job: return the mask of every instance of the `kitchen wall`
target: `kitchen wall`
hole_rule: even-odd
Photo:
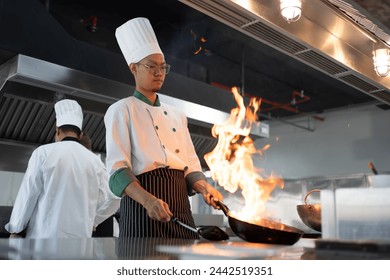
[[[319,176],[338,175],[356,173],[370,173],[367,161],[372,161],[379,172],[390,172],[390,110],[384,110],[375,105],[381,103],[375,103],[367,105],[340,109],[315,115],[323,119],[308,117],[297,118],[288,120],[289,124],[275,120],[269,121],[270,127],[270,137],[266,139],[260,139],[256,141],[257,148],[267,144],[271,144],[263,159],[255,158],[255,164],[269,172],[273,171],[284,178],[292,179]],[[296,125],[313,129],[311,131],[295,126]]]

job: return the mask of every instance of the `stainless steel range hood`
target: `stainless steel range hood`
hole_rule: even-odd
[[[382,78],[376,75],[373,67],[372,54],[373,47],[387,47],[384,41],[377,37],[378,33],[371,33],[363,26],[354,22],[358,18],[368,23],[370,21],[353,9],[348,10],[347,5],[344,1],[338,1],[317,0],[303,1],[301,18],[296,22],[288,24],[280,15],[279,8],[279,1],[271,0],[187,0],[178,0],[197,10],[253,38],[278,50],[334,78],[347,84],[368,95],[390,105],[390,77]],[[371,29],[376,26],[370,22]]]
[[[0,147],[2,155],[0,162],[0,170],[24,172],[28,159],[33,149],[40,145],[52,142],[54,138],[55,117],[54,112],[54,103],[65,97],[75,99],[81,104],[84,110],[84,129],[91,137],[93,141],[93,151],[105,154],[105,130],[103,118],[108,107],[116,101],[133,93],[134,86],[111,80],[37,59],[22,55],[18,55],[0,66],[0,82],[1,86],[0,97]],[[223,123],[230,115],[226,112],[160,93],[161,100],[184,111],[188,117],[191,136],[196,150],[204,168],[207,169],[202,156],[213,149],[217,140],[211,136],[211,126],[216,123]],[[252,131],[252,137],[269,137],[268,123],[259,123]]]

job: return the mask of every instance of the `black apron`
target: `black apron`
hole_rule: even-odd
[[[138,175],[137,178],[140,182],[141,186],[147,191],[166,202],[169,206],[172,213],[181,221],[192,227],[196,227],[193,218],[189,201],[186,184],[183,171],[165,168],[160,168],[155,170]],[[120,209],[119,237],[152,237],[169,238],[192,239],[198,239],[200,235],[177,224],[172,221],[168,222],[161,222],[150,219],[145,208],[140,204],[128,196],[124,196],[121,200]]]

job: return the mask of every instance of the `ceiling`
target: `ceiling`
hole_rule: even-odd
[[[135,84],[116,42],[114,34],[117,27],[132,18],[142,16],[150,19],[168,63],[172,64],[172,72],[168,75],[161,91],[165,95],[229,113],[236,104],[230,90],[234,86],[239,87],[246,101],[251,97],[262,97],[259,120],[275,119],[288,122],[291,117],[302,116],[324,120],[322,114],[329,110],[368,103],[386,110],[390,101],[390,77],[378,79],[372,75],[372,63],[363,52],[371,53],[371,46],[363,46],[368,39],[359,40],[363,33],[350,34],[342,47],[354,56],[344,65],[337,61],[324,49],[311,47],[306,41],[315,44],[321,41],[320,33],[327,26],[319,26],[319,33],[309,31],[313,26],[314,19],[303,15],[298,23],[286,24],[275,11],[275,0],[247,1],[257,3],[265,19],[236,7],[237,0],[144,0],[129,8],[126,1],[58,0],[0,0],[0,78],[4,79],[6,73],[12,73],[17,64],[8,62],[18,54],[28,56],[21,60],[28,70],[24,75],[14,75],[3,85],[0,94],[0,148],[3,152],[0,170],[23,171],[33,149],[38,145],[53,142],[55,119],[52,106],[56,100],[68,95],[77,99],[86,111],[86,130],[92,137],[94,151],[104,153],[105,145],[103,116],[106,109],[114,101],[127,95]],[[387,35],[390,28],[389,13],[383,12],[390,10],[389,1],[358,0],[345,2],[351,3]],[[210,151],[215,144],[215,139],[210,136],[210,126],[205,130],[191,122],[190,131],[198,154],[207,169],[201,156]],[[306,12],[313,10],[312,3],[327,0],[303,0]],[[39,86],[33,78],[48,76],[51,80],[42,81]],[[73,69],[71,77],[60,75],[67,69]],[[204,114],[210,117],[210,124],[214,121],[212,115]],[[55,65],[45,65],[42,61],[50,62]]]
[[[70,34],[79,40],[119,53],[118,47],[113,35],[116,27],[133,17],[142,16],[149,18],[155,30],[161,46],[167,57],[168,62],[173,65],[173,71],[229,91],[231,87],[238,86],[243,94],[249,97],[254,96],[262,98],[261,117],[284,118],[307,113],[320,114],[326,110],[368,102],[375,100],[372,96],[362,93],[362,90],[353,87],[286,54],[235,29],[223,22],[179,1],[171,0],[161,1],[157,0],[139,1],[134,8],[129,9],[123,1],[115,0],[109,2],[97,1],[50,0],[46,1],[49,11]],[[390,6],[389,1],[377,1],[359,0],[352,3],[371,20],[382,28],[390,28],[389,12]],[[92,29],[92,19],[96,19],[96,31]],[[183,1],[195,5],[201,1]],[[232,98],[227,94],[226,99]]]
[[[39,47],[38,42],[32,43],[29,50],[22,50],[26,54],[47,60],[81,70],[125,82],[131,81],[131,77],[123,73],[126,66],[121,64],[115,69],[98,70],[99,67],[104,68],[103,57],[92,57],[94,65],[88,67],[79,62],[70,62],[84,59],[78,54],[65,49],[61,59],[55,58],[52,52],[61,51],[61,42],[66,35],[75,39],[116,54],[121,54],[114,36],[115,28],[131,18],[141,16],[149,18],[154,28],[167,60],[173,66],[172,72],[203,82],[226,91],[226,97],[228,106],[235,106],[229,93],[231,87],[238,86],[244,96],[250,97],[254,96],[263,98],[260,114],[261,118],[284,118],[304,114],[320,114],[326,110],[374,101],[374,97],[366,94],[361,90],[314,67],[266,43],[260,41],[230,26],[224,22],[187,5],[202,1],[153,0],[139,1],[134,7],[128,8],[126,1],[115,0],[107,1],[77,0],[35,0],[44,6],[48,14],[57,22],[43,21],[37,25],[41,32],[49,32],[55,28],[58,23],[63,29],[55,35],[51,33],[36,40],[48,40],[39,44],[53,45],[46,54],[34,49]],[[357,0],[359,1],[344,1],[352,3],[372,21],[386,31],[390,28],[389,12],[390,6],[389,1]],[[12,49],[9,47],[3,51],[2,62],[17,53],[17,48]],[[15,6],[23,4],[26,0],[9,1],[1,0]],[[215,108],[226,111],[230,109],[216,101]],[[34,17],[29,23],[27,16],[25,22],[16,23],[21,25],[26,24],[36,25]],[[229,1],[221,1],[203,1],[208,3]],[[115,76],[115,71],[121,73]],[[166,80],[169,84],[169,75]]]

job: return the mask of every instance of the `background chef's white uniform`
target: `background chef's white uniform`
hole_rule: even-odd
[[[11,233],[19,233],[27,228],[26,238],[54,238],[79,237],[84,238],[92,236],[93,228],[115,213],[119,207],[120,201],[109,191],[108,180],[104,163],[92,152],[81,144],[79,140],[75,135],[82,131],[83,115],[81,106],[74,100],[65,99],[57,102],[54,107],[56,115],[56,126],[60,128],[66,125],[78,128],[79,132],[70,132],[64,127],[64,133],[62,129],[56,131],[56,141],[62,141],[43,145],[34,150],[29,160],[28,166],[18,193],[9,222],[4,228]]]
[[[103,162],[93,153],[76,141],[63,141],[40,146],[34,151],[29,161],[27,169],[14,205],[10,221],[5,228],[10,232],[20,232],[28,226],[27,237],[31,238],[70,237],[91,237],[93,228],[115,213],[119,207],[119,201],[111,192],[108,186],[106,170]]]

